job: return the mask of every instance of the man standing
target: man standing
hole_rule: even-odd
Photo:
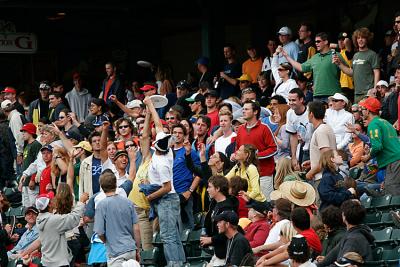
[[[233,211],[227,211],[229,210],[223,212],[216,216],[214,220],[217,222],[218,231],[220,234],[224,234],[228,238],[227,245],[226,259],[225,260],[226,266],[239,266],[247,254],[252,254],[252,250],[248,241],[243,234],[238,231],[238,225],[239,219],[237,214]]]
[[[285,49],[282,52],[282,54],[287,60],[296,70],[304,73],[312,71],[313,72],[314,86],[314,100],[319,100],[327,102],[329,96],[331,96],[336,93],[340,92],[339,73],[340,70],[339,67],[332,63],[332,56],[337,53],[333,53],[329,48],[329,44],[328,35],[323,32],[317,34],[315,38],[315,42],[317,49],[318,53],[316,54],[305,62],[301,64],[291,57]],[[343,61],[344,61],[340,55],[337,56]]]
[[[231,44],[226,44],[223,49],[225,60],[228,62],[224,66],[222,71],[220,73],[220,79],[223,79],[218,88],[220,95],[221,99],[226,99],[230,97],[230,96],[234,96],[238,94],[238,87],[237,89],[238,82],[237,78],[240,77],[241,73],[240,64],[237,63],[236,58],[236,52],[235,47]]]
[[[336,139],[332,127],[324,123],[323,121],[325,117],[325,108],[323,102],[315,101],[308,104],[308,114],[309,122],[313,125],[314,131],[311,138],[310,147],[310,161],[308,162],[304,162],[303,165],[307,165],[310,163],[311,169],[307,172],[306,177],[309,180],[314,180],[314,187],[316,192],[320,181],[322,177],[322,173],[319,162],[321,154],[326,151],[330,149],[336,149]],[[319,199],[318,194],[317,196],[317,202]]]
[[[224,111],[219,113],[219,121],[220,121],[219,125],[223,135],[216,139],[215,144],[215,152],[220,152],[226,155],[226,148],[235,140],[236,134],[232,129],[232,123],[233,117],[231,112],[227,111]]]
[[[257,79],[257,77],[260,73],[262,68],[263,61],[259,55],[258,54],[255,45],[251,44],[250,43],[247,47],[247,53],[249,57],[242,65],[242,74],[248,74],[251,78],[252,83],[256,83]]]
[[[69,92],[67,93],[65,97],[68,102],[72,112],[76,113],[79,122],[83,122],[88,114],[88,108],[92,97],[88,90],[86,88],[82,88],[82,80],[79,74],[75,73],[73,76],[73,81],[74,85],[73,89]]]
[[[299,50],[298,55],[297,62],[302,63],[303,63],[315,55],[316,51],[314,44],[311,38],[311,33],[312,35],[311,29],[311,25],[307,23],[301,23],[298,31],[299,37]]]
[[[116,105],[110,98],[111,95],[115,95],[117,98],[121,103],[125,103],[125,99],[123,85],[116,72],[116,68],[115,64],[111,62],[107,62],[105,65],[105,69],[107,76],[103,81],[102,87],[102,91],[100,95],[100,96],[112,110],[114,112],[118,111],[121,112],[119,108]]]
[[[48,81],[42,81],[39,86],[40,97],[32,102],[29,106],[28,114],[27,119],[28,121],[34,123],[36,127],[37,126],[41,118],[49,118],[49,94],[51,87]]]
[[[36,126],[32,123],[26,123],[20,130],[22,134],[25,145],[24,146],[23,154],[22,171],[25,171],[29,166],[29,165],[35,161],[36,157],[40,150],[41,145],[36,139]],[[29,207],[34,205],[34,198],[36,195],[35,191],[29,189],[28,185],[30,181],[30,177],[22,176],[19,182],[22,190],[22,197],[23,195],[22,203],[24,207]]]
[[[291,58],[295,61],[297,61],[299,52],[299,48],[297,44],[291,40],[292,36],[292,32],[291,29],[286,26],[283,26],[278,32],[279,40],[283,46],[283,48],[289,56]],[[279,59],[278,63],[281,64],[287,62],[288,62],[288,60],[283,53],[279,53]]]
[[[67,108],[63,102],[63,100],[61,94],[56,92],[51,92],[49,95],[49,109],[50,107],[49,114],[49,120],[50,122],[54,122],[58,120],[59,119],[59,115],[62,110]]]
[[[309,142],[311,138],[312,127],[308,120],[308,110],[304,103],[304,99],[305,97],[303,91],[298,88],[293,88],[289,93],[288,97],[290,109],[287,113],[286,130],[290,135],[290,141],[291,155],[292,167],[296,170],[300,170],[300,164],[304,161],[309,160]],[[299,156],[296,155],[299,148]]]
[[[23,106],[17,101],[16,94],[17,93],[15,88],[11,87],[7,87],[1,92],[4,93],[4,99],[7,100],[7,99],[11,101],[11,102],[15,107],[15,108],[17,111],[25,116],[25,110]]]
[[[213,82],[213,76],[210,71],[209,66],[210,65],[209,58],[205,57],[201,57],[196,61],[197,65],[197,68],[201,75],[199,79],[199,83],[198,84],[200,88],[201,86],[199,85],[203,82],[207,82],[209,86],[212,86]]]
[[[13,150],[15,153],[15,145],[13,141],[12,134],[10,133],[9,124],[7,117],[4,111],[0,109],[0,159],[1,157],[0,164],[0,188],[2,188],[8,184],[13,181],[15,172],[14,165],[14,159],[15,161]]]
[[[182,221],[184,229],[194,229],[193,204],[193,198],[192,194],[196,189],[201,179],[199,176],[194,176],[193,172],[186,167],[185,153],[185,149],[183,145],[184,141],[187,136],[186,128],[181,124],[177,124],[172,127],[172,133],[176,140],[174,146],[173,150],[174,154],[173,169],[173,182],[176,193],[180,194],[181,204],[181,213]],[[200,168],[200,160],[195,150],[191,150],[191,156],[192,160],[196,167]]]
[[[384,185],[385,194],[400,195],[400,142],[397,135],[397,132],[389,122],[379,117],[380,103],[376,98],[369,97],[364,101],[361,102],[362,112],[364,121],[368,124],[368,134],[370,138],[371,146],[369,153],[369,157],[372,158],[376,157],[379,169],[385,168],[386,169]]]
[[[122,267],[123,262],[132,259],[140,261],[140,234],[136,212],[132,202],[125,197],[116,194],[117,180],[115,175],[110,172],[105,172],[100,177],[100,185],[106,196],[106,198],[99,202],[96,208],[95,216],[94,229],[106,246],[108,257],[107,264],[111,267]]]
[[[207,109],[207,114],[206,116],[210,118],[211,122],[209,133],[215,126],[219,125],[218,110],[217,105],[218,93],[214,90],[210,90],[204,95],[206,100],[205,102]]]
[[[371,42],[373,38],[373,34],[366,28],[361,28],[356,30],[353,34],[353,42],[358,52],[354,54],[353,60],[352,62],[354,67],[350,68],[343,63],[345,61],[342,59],[334,58],[335,62],[344,73],[354,78],[355,96],[355,102],[359,102],[367,93],[369,89],[374,88],[380,78],[380,65],[378,55],[374,51],[370,50],[368,46]]]
[[[273,174],[275,166],[274,160],[274,156],[277,152],[277,146],[271,130],[259,120],[260,116],[261,108],[258,102],[246,101],[243,106],[243,117],[246,121],[246,124],[242,125],[238,130],[236,140],[236,151],[244,144],[251,144],[256,147],[258,151],[257,155],[259,162],[260,183],[261,191],[267,198],[269,201],[269,196],[273,189]]]

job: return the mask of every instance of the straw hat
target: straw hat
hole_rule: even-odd
[[[315,201],[316,193],[313,187],[308,183],[295,180],[297,181],[290,181],[284,182],[280,185],[278,190],[273,191],[270,195],[271,200],[276,200],[280,198],[284,198],[287,199],[298,206],[306,207],[312,205]]]

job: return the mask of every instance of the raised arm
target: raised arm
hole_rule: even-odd
[[[285,50],[282,50],[282,54],[286,59],[297,71],[302,72],[302,68],[301,64],[296,61],[289,56]]]
[[[162,124],[159,116],[150,98],[148,97],[146,97],[143,101],[144,103],[148,108],[153,118],[153,120],[155,124],[156,133],[162,132],[163,130]]]
[[[108,158],[107,150],[108,134],[110,123],[109,121],[104,121],[103,124],[101,136],[100,143],[100,154],[101,162],[104,163]]]
[[[150,154],[151,130],[150,132],[150,129],[151,113],[147,110],[145,118],[144,126],[140,140],[140,144],[142,156],[142,162],[145,162],[147,158]]]
[[[110,97],[109,97],[123,112],[130,116],[133,116],[134,114],[134,112],[130,109],[126,107],[123,103],[121,103],[115,95],[110,95]]]

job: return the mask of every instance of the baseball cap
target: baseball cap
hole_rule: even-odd
[[[42,211],[46,209],[50,202],[51,196],[48,194],[40,194],[36,199],[35,204],[36,208],[40,211]]]
[[[218,97],[218,95],[217,91],[213,90],[208,90],[204,95],[205,99],[206,98],[209,96]]]
[[[347,104],[349,103],[349,102],[348,98],[343,95],[339,93],[335,93],[334,95],[329,97],[329,99],[342,100]]]
[[[127,108],[131,109],[136,108],[140,108],[143,103],[141,100],[140,100],[137,99],[133,100],[127,103],[126,106]]]
[[[277,33],[279,35],[292,35],[292,32],[290,28],[286,26],[285,26],[281,28],[280,29]]]
[[[52,152],[53,152],[53,147],[50,145],[46,145],[44,146],[39,150],[41,151],[48,150]]]
[[[268,213],[268,211],[272,211],[273,208],[272,208],[271,204],[267,202],[252,201],[245,207],[252,208],[256,211],[264,215],[267,215]]]
[[[39,88],[41,90],[50,90],[51,88],[50,83],[47,81],[42,81],[41,83],[40,81]]]
[[[33,206],[29,206],[31,207],[27,207],[24,212],[25,216],[28,212],[32,212],[36,214],[36,216],[39,212],[38,209]]]
[[[128,157],[128,154],[126,150],[119,150],[115,153],[114,157],[114,161],[115,160],[119,157],[124,155]]]
[[[364,261],[361,255],[355,252],[347,252],[337,261],[335,261],[335,265],[341,267],[343,267],[353,265],[360,265],[364,263]]]
[[[76,145],[72,147],[77,148],[81,148],[89,152],[92,152],[92,148],[89,142],[87,141],[82,141],[80,142]]]
[[[344,39],[348,37],[348,34],[345,32],[340,32],[338,36],[339,41],[340,39]]]
[[[74,131],[67,131],[66,134],[65,134],[68,139],[73,139],[79,142],[83,141],[84,139],[84,137],[80,134]]]
[[[223,221],[231,223],[233,225],[238,225],[239,219],[238,215],[233,211],[231,211],[227,210],[229,211],[224,211],[216,216],[215,218],[215,222]]]
[[[149,84],[148,84],[144,85],[144,86],[140,88],[140,90],[145,91],[156,90],[158,89],[154,86]]]
[[[297,235],[293,236],[291,241],[289,245],[287,250],[288,250],[289,255],[294,255],[298,256],[305,255],[309,252],[309,248],[307,242],[307,241],[304,236],[300,235]]]
[[[33,135],[36,134],[36,130],[37,130],[35,125],[32,123],[27,123],[25,124],[24,124],[22,128],[19,130],[22,132],[24,131],[28,133]]]
[[[201,94],[199,93],[195,93],[189,98],[184,99],[188,102],[197,102],[201,101],[201,102],[205,101],[205,97]]]
[[[201,58],[197,59],[196,64],[199,64],[207,66],[209,65],[209,59],[206,57],[199,57]]]
[[[176,88],[179,88],[190,89],[190,87],[186,80],[181,80],[181,82],[180,80],[176,86]]]
[[[382,86],[382,85],[386,87],[389,87],[389,85],[385,80],[382,80],[378,81],[376,85],[378,86]]]
[[[252,82],[252,80],[251,76],[246,73],[242,74],[238,79],[240,81],[245,81]]]
[[[373,97],[369,97],[363,101],[360,102],[359,105],[367,109],[372,112],[377,113],[378,113],[381,108],[381,105],[379,100]]]
[[[4,109],[8,108],[11,104],[12,106],[12,102],[9,100],[7,99],[1,102],[1,108]]]
[[[4,93],[11,93],[16,94],[16,90],[12,87],[7,87],[1,92]]]
[[[169,134],[165,134],[164,132],[160,132],[156,134],[156,139],[153,143],[155,148],[160,151],[163,152],[169,151],[168,150],[169,144],[169,140],[171,137],[171,135]]]

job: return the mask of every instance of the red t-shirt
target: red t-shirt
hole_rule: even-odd
[[[216,110],[210,113],[207,113],[206,116],[210,118],[211,122],[211,125],[208,133],[209,135],[211,131],[214,127],[219,125],[219,116],[218,109],[216,109]]]
[[[42,194],[46,194],[47,192],[46,187],[50,182],[51,184],[51,165],[47,167],[42,171],[40,178],[39,189],[39,195]]]
[[[300,234],[305,237],[310,248],[311,248],[316,252],[319,254],[322,252],[322,246],[319,238],[315,231],[311,228],[307,229],[300,233]]]
[[[114,81],[114,76],[111,76],[108,80],[105,87],[103,98],[104,101],[107,102],[108,94],[112,84]]]

